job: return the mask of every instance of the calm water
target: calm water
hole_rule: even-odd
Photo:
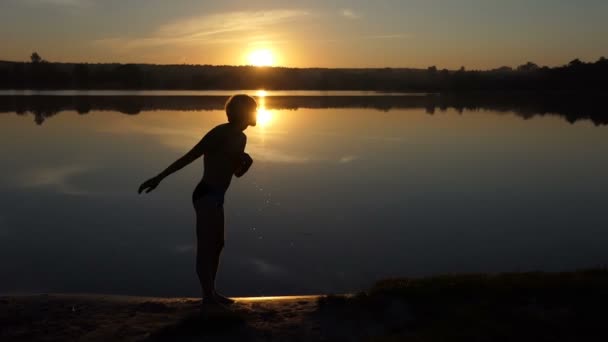
[[[380,278],[458,272],[565,270],[608,264],[606,198],[608,191],[608,128],[601,113],[551,110],[517,104],[458,105],[429,98],[359,94],[317,94],[304,100],[295,92],[265,98],[258,127],[248,129],[248,151],[256,161],[247,176],[233,181],[226,201],[226,244],[218,286],[230,295],[267,295],[342,292],[364,289]],[[199,292],[194,270],[194,212],[190,202],[191,191],[202,175],[202,159],[167,179],[151,195],[136,195],[138,184],[162,170],[192,146],[211,128],[225,121],[222,92],[180,100],[131,99],[104,97],[48,96],[41,98],[4,93],[0,106],[0,292],[91,292],[148,295],[197,296]]]

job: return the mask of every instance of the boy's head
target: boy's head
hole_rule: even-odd
[[[238,94],[230,97],[227,101],[225,107],[226,112],[229,122],[245,129],[248,125],[256,126],[256,120],[257,102],[250,96],[243,94]]]

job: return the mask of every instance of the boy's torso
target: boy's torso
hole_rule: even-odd
[[[235,168],[239,161],[244,150],[245,136],[243,132],[236,129],[228,124],[222,124],[209,131],[204,139],[208,139],[208,147],[204,157],[204,173],[202,181],[217,189],[221,189],[226,190],[230,184]]]

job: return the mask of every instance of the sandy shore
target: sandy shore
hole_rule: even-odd
[[[191,298],[161,298],[91,295],[46,294],[40,295],[0,296],[0,341],[299,341],[532,341],[608,341],[608,332],[605,328],[605,309],[608,305],[608,269],[592,269],[572,272],[550,273],[535,272],[523,273],[445,275],[423,278],[399,278],[380,281],[368,290],[353,295],[241,298],[228,309],[201,309],[199,300]]]
[[[81,340],[112,341],[199,340],[203,336],[205,340],[224,341],[240,340],[249,341],[305,341],[321,339],[318,320],[314,318],[318,296],[269,297],[253,298],[237,298],[237,302],[229,310],[213,309],[200,311],[200,300],[192,298],[161,298],[95,295],[44,294],[40,295],[5,296],[0,297],[0,341],[70,341]]]

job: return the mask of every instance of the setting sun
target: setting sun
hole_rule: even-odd
[[[248,61],[250,65],[257,66],[271,66],[274,64],[274,60],[272,52],[269,50],[257,50],[252,52],[251,52],[248,57]]]

